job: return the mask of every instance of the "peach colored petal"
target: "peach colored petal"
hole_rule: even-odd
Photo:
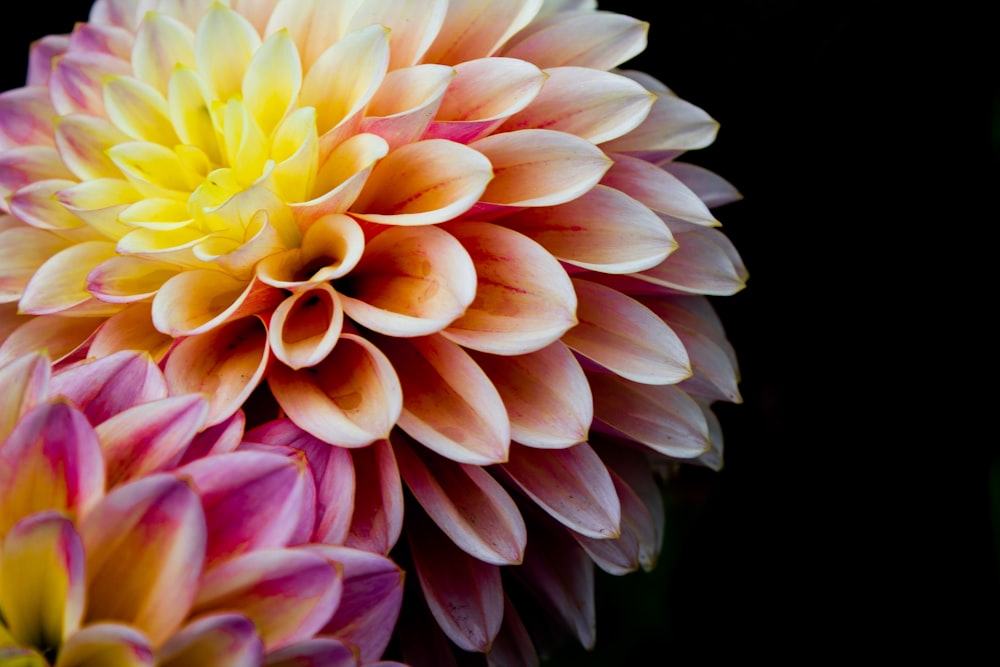
[[[49,258],[65,249],[70,245],[67,240],[49,231],[30,227],[13,227],[0,232],[0,301],[9,303],[20,299],[25,287],[36,272]]]
[[[62,161],[73,174],[82,180],[101,178],[120,178],[122,173],[106,153],[107,149],[116,144],[129,140],[128,136],[105,118],[83,114],[73,114],[60,117],[54,121],[55,141]]]
[[[455,463],[437,455],[397,430],[391,440],[403,478],[411,492],[430,517],[455,545],[478,560],[496,565],[518,564],[522,559],[527,536],[524,522],[514,501],[495,479],[480,467]]]
[[[348,31],[357,30],[373,23],[383,25],[391,32],[391,44],[389,69],[393,70],[416,65],[421,59],[441,29],[448,7],[448,0],[366,0],[358,5],[347,27]]]
[[[708,208],[712,208],[741,200],[743,196],[732,184],[718,175],[700,166],[683,162],[663,161],[659,166],[670,173],[696,194]]]
[[[473,143],[471,147],[485,155],[493,165],[494,177],[480,198],[483,203],[511,206],[553,206],[575,199],[596,185],[612,163],[610,159],[588,141],[563,132],[543,129],[527,129],[491,135]]]
[[[330,45],[338,41],[346,34],[350,13],[357,9],[358,2],[338,3],[331,3],[324,0],[280,0],[276,2],[272,0],[270,15],[261,33],[268,36],[280,30],[287,30],[297,46],[304,70],[308,71]],[[241,14],[245,11],[240,7]]]
[[[407,515],[407,536],[414,565],[424,597],[435,619],[448,638],[465,651],[487,652],[501,627],[504,595],[499,567],[479,560],[461,550],[421,512],[413,512]]]
[[[324,283],[346,275],[352,271],[365,251],[364,233],[358,223],[348,216],[339,214],[330,214],[322,217],[311,223],[304,233],[301,248],[293,248],[263,259],[257,266],[256,275],[261,281],[272,286],[293,291]]]
[[[164,376],[172,394],[201,392],[209,397],[210,407],[207,423],[213,425],[224,421],[240,408],[263,379],[270,363],[266,326],[259,317],[246,317],[222,325],[206,333],[188,337],[178,342],[166,359]]]
[[[127,303],[148,299],[156,294],[165,282],[182,271],[182,267],[168,263],[135,256],[113,256],[99,264],[87,274],[87,291],[103,301],[113,303]]]
[[[171,77],[178,66],[190,67],[195,64],[194,51],[194,33],[187,25],[167,13],[160,6],[160,12],[150,12],[143,19],[137,31],[131,57],[132,66],[136,76],[162,94],[166,94]]]
[[[388,153],[388,145],[385,140],[374,134],[356,134],[344,141],[329,153],[320,166],[312,190],[311,200],[300,203],[293,203],[290,207],[295,213],[301,227],[306,227],[315,220],[329,214],[343,213],[354,203],[364,186],[375,164]]]
[[[623,154],[612,155],[614,164],[602,180],[602,184],[619,190],[641,202],[653,210],[693,224],[716,227],[720,225],[697,194],[669,172],[644,160]]]
[[[438,139],[432,139],[405,145],[390,153],[374,167],[363,191],[350,209],[355,217],[373,222],[396,225],[425,225],[445,222],[468,210],[482,195],[493,176],[493,169],[488,159],[480,152],[457,143]]]
[[[261,667],[359,667],[360,663],[357,659],[354,651],[350,646],[336,639],[325,637],[315,637],[269,652]]]
[[[576,294],[565,270],[551,254],[530,238],[512,230],[489,223],[465,222],[444,226],[465,248],[474,263],[477,283],[474,299],[462,315],[452,323],[441,335],[467,348],[501,355],[522,354],[538,350],[553,342],[576,324]]]
[[[6,91],[0,94],[0,149],[5,150],[18,146],[36,145],[49,146],[53,145],[52,127],[57,115],[52,106],[47,90],[44,86],[27,86]]]
[[[104,494],[105,484],[104,465],[96,435],[86,417],[66,400],[57,400],[32,408],[11,431],[0,447],[0,536],[20,519],[42,510],[61,510],[77,516],[88,513]]]
[[[27,353],[45,351],[54,364],[65,359],[82,348],[103,320],[99,318],[46,316],[29,318],[17,323],[15,327],[5,338],[0,347],[0,366]]]
[[[640,544],[649,545],[653,540],[656,529],[652,524],[652,517],[636,493],[630,488],[612,471],[611,475],[621,506],[621,535],[614,539],[595,539],[580,535],[574,532],[573,536],[594,561],[596,565],[609,574],[622,575],[638,570],[640,566]]]
[[[44,353],[35,352],[26,354],[0,367],[0,386],[2,393],[2,400],[0,400],[0,444],[5,439],[21,417],[45,399],[48,395],[51,372],[51,363]]]
[[[506,461],[510,442],[510,426],[502,400],[489,379],[462,348],[439,335],[410,339],[378,337],[377,344],[390,360],[399,377],[404,397],[403,408],[398,420],[399,426],[416,440],[440,454],[457,462],[481,465]]]
[[[526,235],[539,243],[558,259],[578,267],[609,273],[628,273],[649,268],[661,263],[677,246],[668,227],[644,205],[622,193],[602,185],[598,185],[574,201],[557,206],[527,210],[502,218],[503,225]]]
[[[354,513],[345,545],[377,553],[388,554],[401,534],[403,522],[403,501],[402,484],[396,460],[388,441],[380,440],[370,446],[350,451],[356,479],[366,481],[356,487],[354,502]]]
[[[558,13],[534,23],[527,29],[519,33],[500,50],[500,55],[527,60],[544,69],[561,66],[573,66],[604,70],[612,69],[642,52],[647,44],[648,23],[622,14],[603,11],[576,11]]]
[[[294,370],[317,365],[330,354],[340,337],[343,321],[343,310],[340,297],[328,283],[322,283],[309,289],[296,292],[289,296],[274,310],[269,325],[269,345],[276,358]]]
[[[246,18],[219,3],[215,3],[202,18],[195,32],[194,51],[196,68],[204,77],[215,98],[224,101],[239,93],[242,80],[254,53],[261,46],[261,37]],[[225,44],[225,48],[219,48],[219,44]]]
[[[27,224],[40,229],[64,230],[82,227],[82,221],[63,206],[58,200],[58,193],[64,189],[75,185],[75,181],[60,179],[48,179],[35,182],[18,189],[9,199],[8,205],[11,213]]]
[[[595,399],[595,420],[661,454],[680,459],[691,459],[705,452],[709,447],[709,429],[701,408],[686,392],[674,386],[639,384],[607,373],[587,373]]]
[[[608,152],[629,152],[641,157],[656,158],[661,154],[668,151],[683,151],[703,148],[711,144],[717,135],[719,124],[703,110],[668,91],[663,92],[653,91],[658,93],[653,106],[643,123],[627,134],[603,144],[602,148]],[[621,73],[636,79],[629,71]]]
[[[300,427],[320,439],[345,447],[363,447],[379,439],[387,437],[401,410],[402,392],[391,362],[371,343],[355,334],[343,334],[338,344],[322,362],[310,368],[296,371],[282,364],[275,364],[269,376],[270,390],[287,415]]]
[[[519,0],[501,3],[485,3],[466,0],[458,1],[449,2],[447,15],[437,37],[425,55],[425,60],[451,65],[493,55],[497,49],[532,20],[542,5],[542,0]]]
[[[460,242],[452,235],[435,226],[393,227],[385,230],[367,244],[363,257],[347,279],[336,284],[342,295],[344,309],[350,318],[368,328],[392,336],[421,336],[439,331],[460,317],[476,296],[476,266]]]
[[[468,143],[484,137],[500,126],[506,119],[520,111],[530,104],[542,89],[546,78],[544,73],[532,64],[520,60],[508,58],[482,58],[457,64],[454,68],[454,76],[448,86],[434,121],[428,130],[427,138],[441,138]]]
[[[155,362],[160,362],[166,354],[173,342],[173,338],[156,330],[152,323],[151,303],[139,302],[130,305],[101,324],[93,338],[88,349],[88,354],[95,357],[103,357],[125,350],[145,350]]]
[[[76,244],[58,252],[38,268],[25,287],[19,303],[20,310],[28,314],[41,315],[57,314],[75,307],[77,311],[94,316],[112,315],[122,309],[118,304],[108,304],[95,300],[87,289],[87,275],[102,262],[115,256],[114,243],[91,241]]]
[[[77,52],[68,53],[55,61],[48,85],[54,108],[61,115],[81,112],[98,116],[104,115],[104,107],[102,86],[104,78],[109,75],[131,75],[131,68],[128,62],[109,54]]]
[[[147,353],[135,350],[128,350],[100,358],[90,358],[62,368],[54,375],[50,386],[53,395],[62,395],[68,398],[85,413],[92,424],[97,425],[132,406],[167,397],[168,393],[163,374]]]
[[[526,108],[507,120],[498,131],[503,132],[532,128],[542,128],[569,133],[597,144],[621,136],[638,126],[649,112],[656,97],[637,83],[617,74],[584,67],[554,67],[543,71],[547,77],[539,95]]]
[[[424,135],[436,113],[455,73],[451,67],[434,64],[424,64],[388,72],[366,109],[359,131],[376,134],[385,139],[390,150],[418,140]]]
[[[32,43],[29,48],[29,57],[26,80],[29,86],[46,86],[50,80],[53,67],[53,60],[65,53],[69,43],[69,35],[61,34],[43,36]]]
[[[186,394],[137,405],[114,415],[97,426],[96,431],[104,457],[109,487],[152,473],[175,467],[195,434],[203,428],[208,414],[208,400],[200,394]]]
[[[57,511],[35,513],[19,522],[5,535],[0,561],[0,603],[4,611],[4,623],[8,631],[21,644],[40,647],[57,647],[78,629],[83,616],[85,597],[84,555],[83,544],[70,519]]]
[[[498,391],[506,407],[511,424],[511,436],[513,441],[532,447],[547,448],[569,447],[585,440],[593,417],[593,402],[589,385],[580,364],[566,345],[558,341],[540,350],[522,355],[502,356],[471,352],[472,357],[488,376]]]
[[[202,577],[193,613],[224,610],[244,614],[253,621],[267,652],[310,638],[326,623],[339,603],[343,587],[342,571],[320,555],[301,549],[286,548],[257,550],[226,560],[210,570]]]
[[[745,288],[748,273],[737,251],[731,241],[718,229],[686,224],[679,221],[670,222],[678,247],[668,259],[653,267],[635,274],[636,278],[687,293],[723,296],[731,295]]]
[[[522,491],[554,518],[573,531],[597,539],[617,538],[620,534],[620,506],[611,477],[601,460],[585,441],[569,448],[544,450],[512,444],[510,459],[500,467]]]
[[[254,279],[249,282],[238,280],[222,272],[209,269],[184,271],[166,281],[154,297],[152,313],[154,326],[162,332],[175,336],[188,336],[208,332],[228,322],[267,310],[279,303],[284,297],[281,291]],[[191,294],[197,294],[199,299],[191,299]]]
[[[264,654],[263,647],[252,621],[241,614],[221,612],[198,617],[187,624],[168,640],[156,653],[156,663],[158,667],[189,667],[195,665],[202,665],[214,667],[258,667],[262,663]]]
[[[142,632],[128,625],[113,623],[96,623],[83,628],[69,638],[60,650],[54,667],[90,667],[94,665],[105,667],[154,667],[155,663],[150,642]]]
[[[574,278],[573,283],[580,301],[577,313],[581,323],[566,333],[562,341],[575,351],[628,379],[645,384],[674,384],[692,376],[692,371],[688,354],[682,341],[669,325],[643,304],[616,290],[594,282]]]
[[[78,526],[85,547],[88,587],[86,621],[119,620],[142,630],[154,646],[160,645],[178,629],[187,615],[196,592],[205,554],[206,526],[200,500],[186,483],[170,475],[159,473],[131,482],[110,491]]]

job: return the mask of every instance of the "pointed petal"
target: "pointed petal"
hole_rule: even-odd
[[[242,82],[242,93],[248,109],[265,135],[270,135],[272,131],[292,108],[302,84],[302,67],[296,47],[286,31],[279,31],[269,36],[254,54]]]
[[[274,651],[269,652],[263,663],[263,667],[360,667],[353,650],[346,644],[336,639],[324,637],[317,637],[299,642]]]
[[[12,525],[22,518],[43,510],[61,510],[76,516],[87,515],[103,495],[105,487],[104,465],[96,435],[83,414],[63,399],[36,406],[23,417],[0,447],[0,535],[5,534]]]
[[[640,157],[658,157],[664,153],[699,149],[710,145],[715,139],[719,126],[718,122],[698,107],[678,97],[671,92],[654,90],[658,96],[646,119],[631,132],[603,144],[601,148],[610,153],[630,152]],[[636,79],[631,72],[621,72],[628,77]]]
[[[393,435],[392,442],[402,475],[409,489],[430,517],[455,545],[478,560],[497,565],[518,564],[522,559],[527,536],[523,520],[514,501],[492,476],[479,467],[455,463],[437,455],[397,431]]]
[[[526,235],[539,243],[558,259],[579,267],[607,273],[624,274],[651,268],[663,262],[677,246],[669,229],[649,208],[621,192],[598,184],[587,193],[571,202],[551,207],[527,210],[504,217],[501,224]]]
[[[360,131],[377,134],[386,140],[390,151],[403,145],[417,141],[421,138],[434,138],[440,135],[424,135],[439,108],[456,71],[451,68],[435,64],[424,64],[388,72],[365,111],[365,116],[361,122]],[[392,42],[395,46],[395,34]]]
[[[694,224],[708,226],[716,226],[720,225],[696,193],[668,171],[641,159],[622,154],[613,155],[614,164],[602,180],[603,184],[619,190],[643,203],[651,209]]]
[[[159,363],[164,357],[174,338],[155,329],[152,323],[152,313],[151,304],[147,302],[136,302],[127,307],[104,322],[97,331],[88,349],[88,355],[99,358],[128,350],[142,350],[147,352],[155,363]]]
[[[222,325],[207,333],[185,338],[174,347],[167,358],[164,371],[167,386],[173,394],[201,392],[209,397],[210,405],[207,423],[212,426],[228,418],[244,404],[265,376],[270,360],[266,325],[257,317],[246,317]]]
[[[0,367],[0,385],[4,399],[0,403],[0,444],[4,441],[21,417],[44,400],[48,395],[51,372],[51,363],[45,354],[36,352],[26,354]]]
[[[163,262],[135,256],[115,256],[98,264],[87,276],[87,291],[103,301],[123,303],[145,300],[155,295],[164,283],[182,271],[182,267]]]
[[[207,269],[182,272],[165,282],[153,299],[153,321],[158,330],[176,336],[200,334],[231,320],[263,311],[278,304],[284,296],[279,290],[254,280],[249,283],[235,279],[224,273]],[[198,299],[190,298],[197,293]]]
[[[276,363],[269,374],[269,385],[274,396],[285,412],[298,426],[319,438],[344,447],[360,447],[386,437],[398,418],[402,407],[402,390],[392,365],[382,352],[370,342],[354,334],[343,334],[337,345],[323,361],[310,368],[297,371]]]
[[[256,632],[254,624],[244,615],[233,613],[218,613],[202,616],[188,623],[167,641],[156,653],[156,663],[158,667],[187,667],[191,665],[210,665],[214,667],[259,667],[264,657],[263,646]]]
[[[570,448],[554,450],[542,450],[513,444],[511,450],[511,459],[500,467],[520,489],[554,518],[572,530],[586,536],[599,539],[617,537],[620,533],[620,506],[611,477],[599,457],[587,443],[581,443]]]
[[[367,0],[358,7],[347,27],[348,32],[373,24],[384,25],[391,33],[391,48],[389,69],[394,70],[416,64],[424,54],[440,30],[448,8],[447,0]],[[431,62],[425,58],[423,62]]]
[[[217,610],[225,610],[244,614],[254,622],[265,649],[269,652],[311,637],[326,623],[339,603],[343,586],[341,570],[319,555],[300,549],[287,548],[257,550],[224,561],[205,573],[202,579],[193,613]]]
[[[204,560],[206,537],[206,527],[200,499],[186,483],[170,475],[161,473],[145,477],[112,490],[79,525],[87,557],[88,595],[86,621],[118,620],[131,624],[144,632],[154,646],[161,644],[179,628],[193,602]]]
[[[57,115],[53,108],[46,88],[42,86],[27,86],[0,92],[0,147],[5,150],[16,146],[39,145],[53,145],[52,127]]]
[[[162,372],[147,354],[137,351],[124,351],[99,359],[89,359],[59,370],[52,379],[51,390],[54,395],[59,394],[67,397],[84,412],[91,423],[97,425],[132,406],[167,397],[168,393]]]
[[[39,512],[17,523],[5,536],[0,561],[0,603],[4,611],[4,622],[11,635],[24,645],[43,647],[57,647],[78,629],[83,616],[85,596],[84,554],[82,541],[74,529],[72,521],[58,512]]]
[[[611,475],[620,501],[622,515],[620,536],[613,539],[595,539],[574,533],[573,536],[601,569],[616,576],[636,571],[640,566],[641,543],[647,547],[654,541],[657,529],[653,524],[652,517],[636,493],[630,488],[612,471]]]
[[[131,57],[132,66],[137,77],[163,94],[167,92],[170,78],[178,65],[189,67],[194,65],[194,35],[190,28],[175,18],[164,13],[150,12],[144,18],[137,31]]]
[[[235,11],[217,3],[212,6],[199,23],[195,35],[194,47],[197,70],[204,75],[216,99],[225,100],[240,92],[240,85],[254,53],[261,45],[260,37],[249,21]],[[219,48],[219,44],[225,44],[225,48]]]
[[[365,482],[356,486],[353,517],[345,545],[377,553],[388,554],[401,534],[403,522],[403,499],[402,484],[396,460],[388,441],[383,439],[367,447],[350,451],[355,471],[355,478]]]
[[[448,225],[446,229],[465,247],[475,266],[477,284],[474,299],[466,311],[443,332],[442,336],[465,347],[489,353],[505,355],[529,353],[551,344],[576,324],[576,296],[566,271],[543,247],[525,235],[490,223],[466,222]]]
[[[501,55],[527,60],[544,69],[559,66],[573,66],[604,70],[612,69],[642,52],[647,44],[648,23],[622,14],[603,11],[578,11],[559,13],[533,23],[528,29],[520,32],[500,51]]]
[[[723,296],[731,295],[745,288],[748,274],[734,245],[720,230],[692,225],[673,220],[671,224],[678,247],[669,258],[656,266],[636,274],[637,278],[687,293]]]
[[[0,152],[0,195],[5,200],[19,189],[37,181],[49,179],[72,180],[73,176],[62,162],[56,149],[49,146],[19,146]],[[4,201],[0,206],[0,210],[9,211],[8,204]]]
[[[150,142],[168,147],[176,145],[179,141],[170,118],[169,109],[164,96],[151,85],[129,76],[113,76],[106,79],[102,85],[103,101],[106,115],[115,126],[136,140]]]
[[[538,12],[542,4],[541,0],[517,0],[503,3],[482,3],[474,2],[450,3],[445,21],[425,56],[425,61],[438,62],[451,65],[491,55],[513,35],[526,26]]]
[[[90,667],[94,665],[105,667],[154,667],[155,663],[152,649],[149,640],[138,630],[127,625],[115,623],[95,623],[83,628],[69,638],[60,651],[54,667]]]
[[[503,591],[499,567],[476,559],[458,548],[421,512],[412,512],[407,515],[407,535],[415,569],[426,601],[438,624],[451,641],[464,651],[487,652],[501,627],[503,609]]]
[[[343,310],[340,297],[328,283],[322,283],[311,288],[294,293],[281,302],[272,315],[269,325],[269,345],[276,358],[294,370],[317,365],[330,354],[340,337],[343,321]]]
[[[744,197],[732,184],[716,174],[703,167],[687,163],[670,161],[659,164],[663,169],[670,173],[692,190],[703,202],[709,208],[717,207],[740,200]]]
[[[59,252],[46,261],[34,274],[24,289],[19,305],[22,312],[41,315],[57,313],[92,300],[92,296],[87,289],[87,274],[100,263],[115,256],[115,247],[113,243],[92,241],[77,244]]]
[[[399,426],[420,443],[457,462],[484,465],[506,460],[510,439],[510,426],[502,400],[489,379],[462,348],[438,335],[409,339],[378,337],[376,343],[390,360],[399,377],[404,398],[403,409],[398,420]]]

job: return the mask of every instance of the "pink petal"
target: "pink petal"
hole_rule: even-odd
[[[0,94],[0,147],[5,150],[16,146],[39,145],[53,145],[53,122],[57,116],[49,98],[47,90],[44,86],[27,86],[6,91]]]
[[[636,199],[655,211],[695,224],[709,226],[719,226],[720,224],[695,192],[667,170],[635,157],[623,154],[612,155],[614,164],[602,180],[603,184],[621,191]]]
[[[255,280],[249,282],[238,280],[222,272],[207,269],[185,271],[166,281],[160,288],[153,301],[153,320],[157,330],[176,336],[204,333],[225,323],[249,315],[258,313],[277,305],[284,296],[279,290]],[[190,298],[192,294],[198,294],[198,299]]]
[[[142,632],[128,625],[104,622],[91,624],[72,635],[60,649],[56,667],[90,667],[94,665],[105,667],[154,667],[155,662],[150,642]]]
[[[65,115],[80,112],[98,116],[104,115],[104,106],[102,85],[105,77],[109,75],[128,75],[132,73],[128,62],[119,58],[105,53],[91,52],[76,52],[67,54],[55,61],[48,84],[54,108],[61,115]]]
[[[588,443],[581,443],[567,449],[545,450],[512,444],[510,460],[500,467],[524,493],[554,518],[572,530],[586,536],[600,539],[617,537],[620,533],[620,505],[610,473]]]
[[[608,71],[645,50],[649,24],[622,14],[603,11],[578,11],[573,12],[561,12],[536,22],[513,38],[500,52],[504,56],[518,58],[532,62],[543,69],[560,66],[576,66]]]
[[[408,438],[399,431],[393,434],[392,442],[402,476],[411,492],[437,526],[462,550],[479,560],[496,565],[518,564],[522,559],[527,536],[525,526],[515,502],[497,481],[480,467],[456,463],[435,454]]]
[[[636,274],[637,278],[687,293],[723,296],[731,295],[745,288],[748,274],[737,251],[730,240],[717,228],[709,228],[673,221],[671,225],[678,247],[667,260],[654,267]]]
[[[0,402],[0,444],[6,438],[22,416],[44,400],[47,395],[51,374],[51,363],[43,353],[29,353],[10,362],[0,368],[0,383],[3,398]]]
[[[489,379],[462,348],[440,336],[433,335],[411,339],[378,337],[376,342],[391,362],[399,377],[405,399],[398,421],[399,426],[417,441],[444,456],[458,462],[482,465],[506,460],[510,439],[510,426],[502,400]]]
[[[64,54],[69,44],[70,36],[65,34],[47,35],[35,41],[30,45],[27,78],[27,85],[32,86],[43,86],[47,84],[50,78],[53,65],[53,59]]]
[[[201,457],[231,452],[235,450],[243,437],[246,420],[245,414],[241,409],[227,419],[203,430],[195,436],[181,458],[179,466]]]
[[[461,550],[419,511],[407,515],[407,533],[411,553],[424,597],[435,619],[448,638],[465,651],[487,652],[501,627],[504,599],[499,567],[479,560]]]
[[[299,642],[275,651],[269,652],[263,663],[263,667],[359,667],[360,663],[356,658],[354,651],[347,645],[339,640],[323,637],[319,637]]]
[[[602,570],[614,575],[622,575],[637,570],[640,566],[640,554],[644,545],[648,554],[657,532],[657,527],[653,525],[652,516],[636,493],[630,488],[612,470],[611,475],[620,501],[622,515],[620,536],[613,539],[595,539],[574,533],[572,535]],[[656,544],[652,549],[658,551],[660,545]]]
[[[110,492],[79,524],[87,559],[88,596],[86,617],[87,623],[102,620],[121,620],[144,631],[154,646],[161,644],[177,630],[188,613],[195,596],[204,560],[207,532],[200,499],[186,483],[168,474],[159,473],[120,486]]]
[[[49,509],[66,511],[72,515],[83,516],[93,508],[104,494],[105,486],[104,464],[96,434],[84,415],[67,401],[58,399],[37,406],[24,415],[0,446],[0,535],[4,534],[16,521],[35,512]]]
[[[127,60],[131,57],[134,39],[131,31],[118,26],[102,24],[94,21],[90,21],[83,23],[78,23],[73,27],[67,52],[82,52],[101,53],[115,56],[121,59]]]
[[[216,667],[259,667],[264,657],[263,645],[257,635],[255,625],[244,615],[233,613],[219,613],[205,615],[192,620],[169,639],[156,653],[156,663],[158,667],[186,667],[197,665]]]
[[[89,359],[60,370],[52,377],[51,391],[53,395],[62,395],[68,398],[85,413],[91,423],[96,425],[133,406],[167,397],[168,393],[163,374],[147,353],[136,351],[124,351],[98,359]]]
[[[538,351],[516,356],[502,356],[471,352],[471,356],[484,371],[497,389],[506,407],[510,421],[512,440],[527,446],[545,448],[560,448],[574,445],[585,440],[593,417],[593,402],[588,382],[582,368],[571,351],[562,342],[558,341]]]
[[[539,657],[526,627],[509,598],[505,595],[503,618],[503,624],[487,656],[488,667],[540,667]]]
[[[450,3],[446,17],[436,39],[425,54],[425,61],[452,65],[492,55],[513,35],[526,26],[538,11],[539,3],[528,0],[517,0],[503,3],[480,3],[472,2]]]
[[[351,450],[356,479],[365,481],[356,487],[354,502],[354,513],[345,545],[387,555],[396,543],[402,531],[403,519],[403,501],[402,484],[396,460],[388,441],[382,440],[364,448]]]
[[[360,132],[373,133],[385,139],[390,151],[423,138],[456,72],[452,68],[435,64],[423,64],[389,72],[367,107],[360,128]],[[437,135],[424,137],[431,138]]]
[[[340,601],[343,585],[342,573],[321,556],[301,549],[286,548],[257,550],[224,561],[204,574],[199,589],[193,613],[217,610],[225,610],[244,614],[254,622],[265,648],[269,652],[311,637],[328,621]]]
[[[670,161],[659,164],[663,169],[670,173],[692,190],[703,202],[707,207],[712,208],[741,200],[743,196],[732,184],[716,174],[700,166],[687,163]]]

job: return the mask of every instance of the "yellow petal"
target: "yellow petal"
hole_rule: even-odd
[[[268,137],[296,101],[302,82],[302,68],[295,45],[286,29],[270,35],[256,52],[250,62],[242,82],[242,95],[248,110],[266,137]]]
[[[136,140],[152,142],[165,146],[173,146],[179,142],[169,117],[169,113],[165,98],[153,86],[131,77],[115,76],[108,79],[103,85],[104,105],[108,117],[115,126]]]
[[[260,37],[249,21],[236,12],[216,2],[208,11],[199,24],[195,36],[195,61],[199,72],[204,76],[215,99],[226,101],[239,92],[246,70],[261,42]]]
[[[25,288],[19,304],[23,312],[34,314],[48,314],[57,313],[91,300],[92,296],[87,289],[87,274],[102,262],[115,256],[114,244],[96,241],[77,244],[59,252],[46,261],[36,272]]]
[[[65,165],[81,180],[101,178],[120,178],[122,173],[105,152],[112,146],[130,139],[128,135],[104,118],[82,114],[74,114],[60,117],[54,124],[56,146]]]
[[[174,128],[183,143],[199,147],[214,164],[221,163],[220,136],[221,127],[217,127],[211,108],[212,93],[201,75],[193,69],[178,66],[174,71],[168,85],[167,94],[168,112]]]
[[[194,62],[194,34],[190,28],[166,12],[161,2],[160,12],[148,12],[143,19],[136,36],[131,58],[133,70],[138,78],[151,86],[162,94],[166,94],[169,82],[177,66],[192,66]]]
[[[47,260],[70,245],[66,240],[49,231],[27,227],[16,227],[0,232],[0,301],[7,302],[16,301],[20,299],[24,289],[34,274]]]
[[[241,281],[219,271],[209,270],[193,270],[183,272],[168,280],[158,291],[153,302],[153,322],[157,329],[164,333],[176,336],[199,334],[210,330],[229,320],[260,312],[279,303],[283,296],[280,291],[255,280]]]

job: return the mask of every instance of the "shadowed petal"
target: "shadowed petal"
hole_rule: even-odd
[[[490,650],[487,654],[487,667],[540,667],[539,657],[526,627],[509,598],[505,595],[502,626]]]
[[[602,184],[619,190],[638,200],[653,210],[695,224],[707,226],[716,226],[720,225],[697,194],[667,170],[635,157],[622,154],[613,155],[614,164],[602,180]]]
[[[45,352],[55,364],[69,357],[82,348],[104,320],[99,318],[47,316],[26,319],[19,323],[15,320],[16,328],[11,331],[0,345],[0,366],[27,354],[37,352]]]
[[[264,311],[279,304],[284,295],[278,290],[255,279],[248,282],[236,279],[219,271],[205,269],[185,271],[166,281],[159,290],[153,300],[153,322],[158,330],[176,336],[199,334],[211,330],[225,322]],[[191,299],[192,294],[200,295],[198,299]]]
[[[355,478],[365,482],[356,486],[353,515],[349,534],[345,541],[345,545],[377,553],[387,554],[396,543],[402,531],[403,519],[403,499],[402,484],[395,456],[387,440],[381,440],[368,447],[350,450],[355,472]]]
[[[119,256],[109,258],[97,265],[87,276],[87,291],[103,301],[125,303],[147,299],[155,295],[165,282],[182,271],[182,267],[168,263],[136,256]]]
[[[6,438],[21,417],[45,399],[48,394],[51,371],[51,364],[45,353],[28,353],[0,367],[0,386],[2,393],[2,400],[0,400],[0,444]]]
[[[335,147],[321,164],[310,192],[310,199],[300,203],[292,203],[290,207],[301,225],[308,225],[326,215],[343,213],[353,205],[364,187],[375,164],[387,154],[389,149],[385,140],[375,134],[364,133],[352,136]]]
[[[636,493],[623,482],[612,470],[611,475],[620,501],[622,515],[620,536],[613,539],[593,539],[574,532],[573,536],[601,569],[613,575],[622,575],[637,570],[640,566],[640,544],[644,545],[647,556],[657,532],[651,515]]]
[[[600,11],[576,11],[558,13],[534,23],[527,29],[519,33],[500,51],[501,55],[527,60],[544,69],[559,66],[575,66],[608,71],[642,52],[647,44],[648,23],[622,14]]]
[[[340,297],[327,282],[294,293],[281,302],[272,315],[269,325],[269,345],[276,358],[293,370],[316,365],[328,356],[339,339],[343,322],[343,310]]]
[[[168,397],[168,390],[163,374],[147,353],[129,350],[98,359],[88,359],[59,370],[52,378],[51,389],[52,395],[64,395],[83,411],[91,423],[97,425],[132,406]]]
[[[275,651],[269,652],[263,663],[263,667],[358,667],[360,663],[357,659],[353,650],[346,644],[336,639],[324,637],[317,637],[299,642]]]
[[[502,3],[454,2],[449,4],[448,11],[441,29],[426,55],[424,60],[451,65],[493,55],[497,49],[532,20],[542,5],[541,0],[516,0]]]
[[[7,646],[0,644],[0,664],[11,667],[49,667],[50,663],[40,654],[33,650],[14,646]]]
[[[663,169],[677,178],[695,193],[707,207],[712,208],[741,200],[743,196],[731,183],[714,173],[700,166],[687,163],[669,161],[659,164]]]
[[[94,667],[98,665],[102,667],[154,667],[155,662],[149,640],[141,632],[130,626],[116,623],[95,623],[84,628],[72,635],[62,647],[55,663],[55,667]]]
[[[330,214],[311,222],[304,234],[301,247],[279,252],[264,259],[256,266],[256,275],[263,282],[276,287],[295,291],[345,276],[353,270],[366,251],[364,234],[358,223],[346,215]]]
[[[437,134],[424,135],[440,106],[455,72],[452,68],[435,64],[423,64],[389,72],[365,110],[365,116],[361,122],[360,131],[376,134],[386,140],[390,151],[404,145],[425,138],[437,138]]]
[[[203,430],[194,437],[184,453],[180,462],[181,465],[201,457],[232,452],[238,447],[243,436],[246,419],[245,414],[242,410],[238,410],[232,416],[221,422]]]
[[[185,625],[156,652],[156,663],[158,667],[190,667],[194,665],[217,667],[259,667],[264,657],[263,646],[250,619],[240,614],[232,613],[217,613],[199,617]]]

